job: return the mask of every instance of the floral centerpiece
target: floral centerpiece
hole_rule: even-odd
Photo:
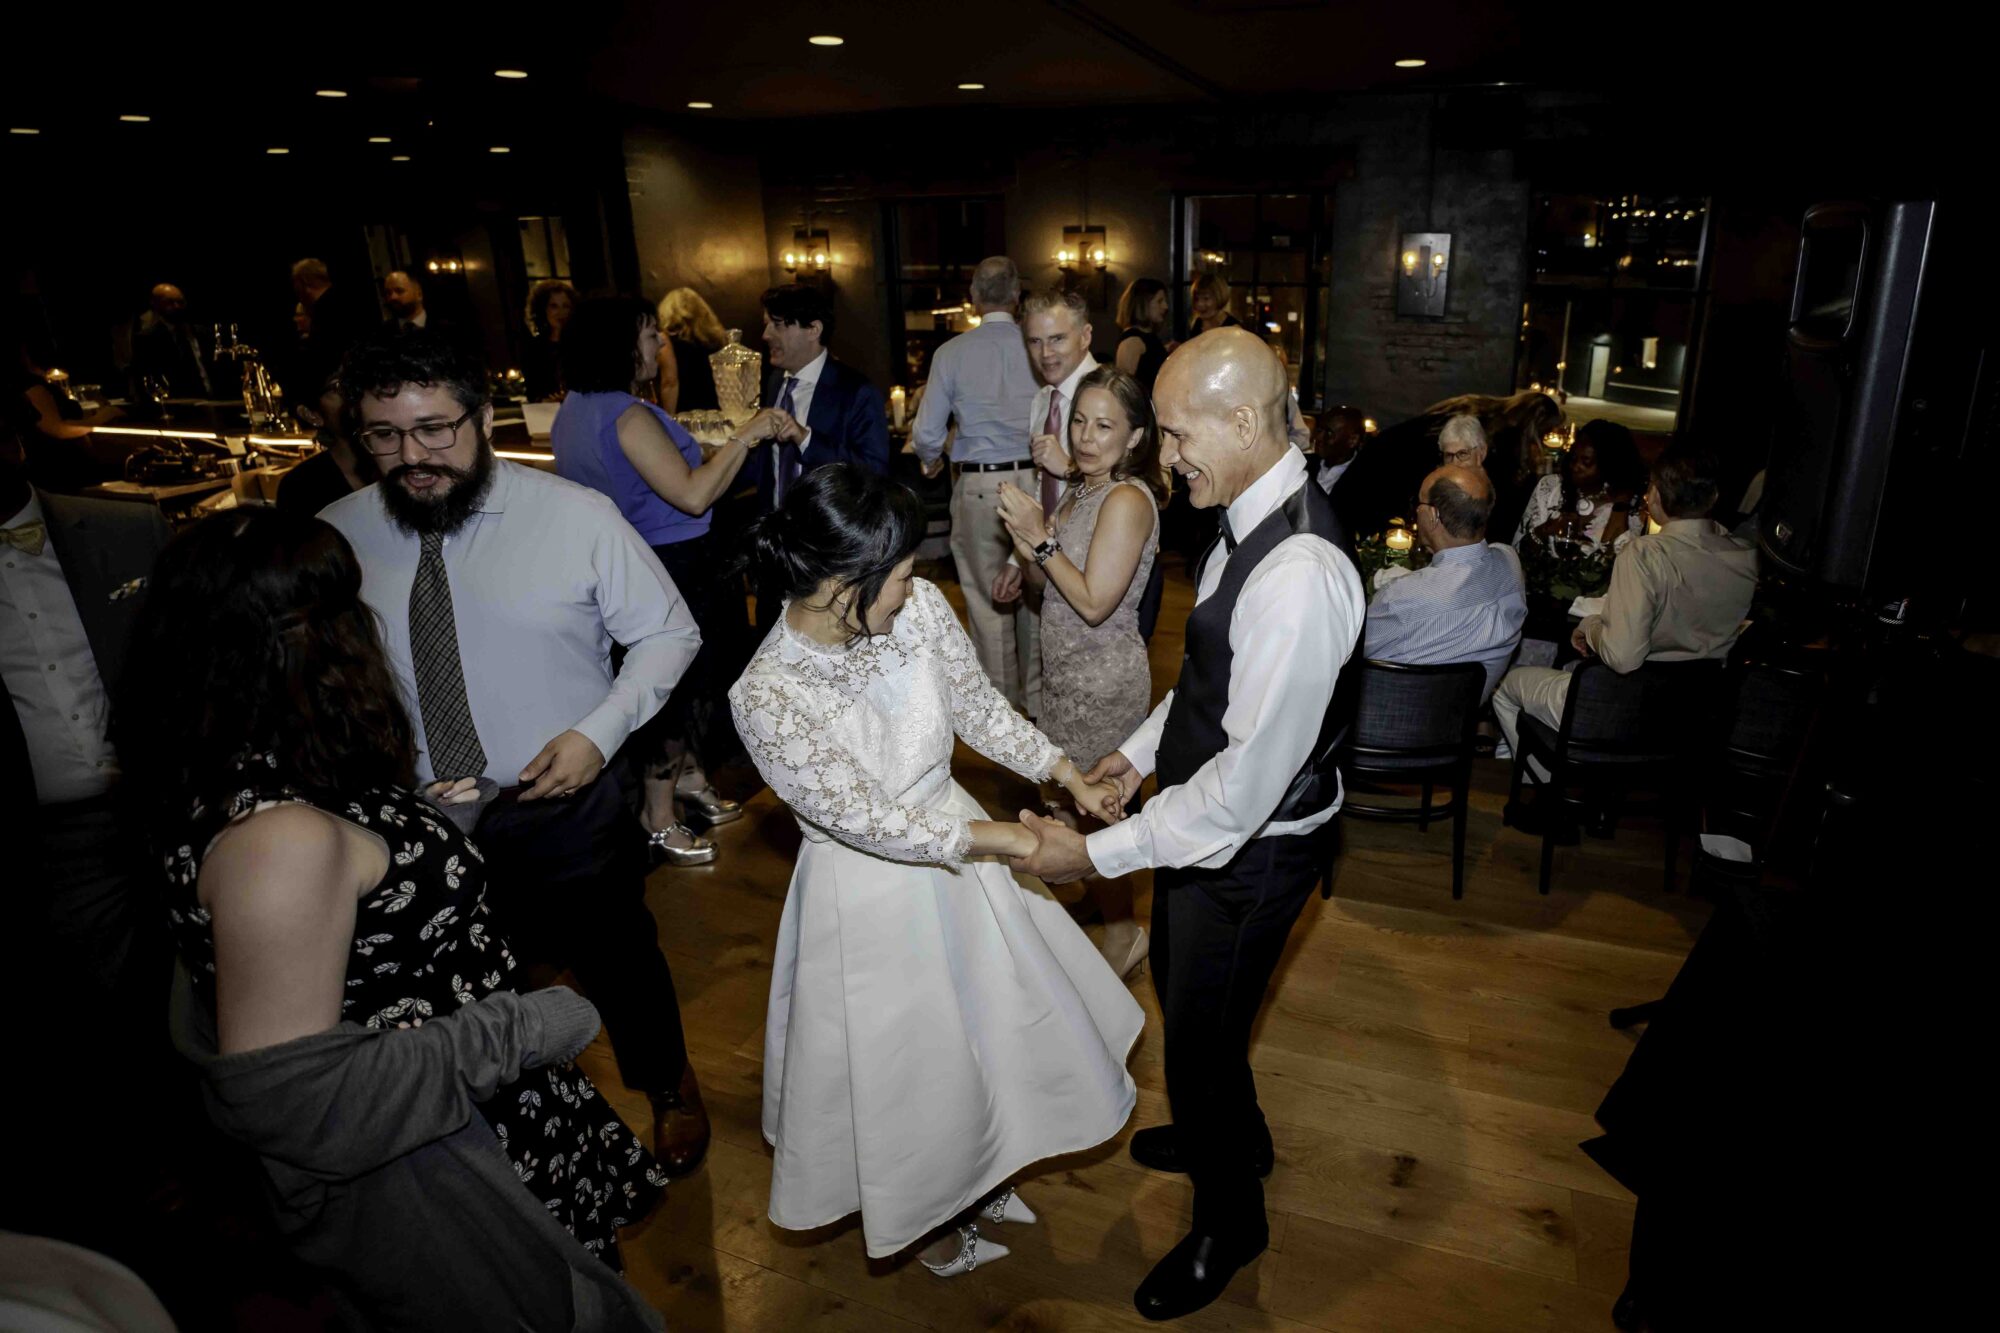
[[[1538,540],[1523,544],[1520,554],[1527,591],[1531,597],[1548,597],[1567,604],[1579,597],[1602,596],[1608,588],[1615,553],[1608,547],[1565,541],[1550,544]]]
[[[1356,543],[1357,568],[1362,578],[1365,594],[1371,599],[1379,589],[1394,578],[1425,567],[1429,562],[1429,553],[1416,543],[1407,529],[1393,526],[1387,531],[1358,539]],[[1399,571],[1383,577],[1385,570]]]

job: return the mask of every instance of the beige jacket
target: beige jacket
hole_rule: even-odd
[[[1670,661],[1721,658],[1728,653],[1749,610],[1758,577],[1758,557],[1753,545],[1730,537],[1720,525],[1708,519],[1670,520],[1659,533],[1634,538],[1616,557],[1603,614],[1586,618],[1582,627],[1593,653],[1621,675],[1652,659]]]

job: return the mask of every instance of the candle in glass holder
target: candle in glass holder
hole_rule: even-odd
[[[898,430],[902,429],[904,425],[906,406],[906,396],[905,389],[899,385],[892,388],[890,399],[890,406],[892,425]]]
[[[1414,537],[1412,533],[1402,525],[1402,519],[1392,520],[1392,524],[1385,536],[1385,546],[1393,553],[1406,554],[1412,549]]]

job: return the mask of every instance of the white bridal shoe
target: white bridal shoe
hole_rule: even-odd
[[[995,1198],[980,1210],[981,1216],[993,1223],[1009,1222],[1023,1224],[1032,1224],[1038,1220],[1037,1214],[1022,1200],[1016,1191],[1010,1188],[1003,1194]]]
[[[953,1259],[943,1264],[934,1264],[923,1260],[919,1260],[932,1274],[941,1278],[950,1278],[970,1273],[982,1263],[995,1262],[1011,1253],[1009,1248],[981,1237],[977,1223],[962,1225],[957,1229],[960,1240],[960,1250]]]

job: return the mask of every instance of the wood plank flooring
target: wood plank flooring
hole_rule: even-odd
[[[1449,829],[1346,822],[1335,898],[1311,903],[1295,931],[1256,1033],[1253,1060],[1278,1156],[1268,1188],[1273,1247],[1211,1308],[1180,1323],[1193,1331],[1603,1330],[1624,1277],[1633,1201],[1576,1147],[1596,1131],[1590,1114],[1629,1053],[1632,1038],[1607,1027],[1607,1010],[1662,993],[1707,916],[1706,905],[1660,891],[1658,828],[1641,820],[1557,854],[1554,892],[1535,893],[1537,843],[1500,825],[1505,766],[1486,759],[1475,778],[1464,901],[1449,898]],[[712,1155],[625,1244],[630,1277],[676,1330],[1105,1330],[1143,1327],[1129,1293],[1189,1222],[1186,1180],[1141,1169],[1124,1152],[1130,1130],[1167,1120],[1156,997],[1146,974],[1133,983],[1149,1023],[1130,1064],[1141,1091],[1134,1120],[1112,1145],[1046,1164],[1022,1187],[1042,1222],[1003,1230],[1013,1255],[966,1278],[940,1282],[913,1263],[869,1262],[852,1221],[813,1233],[784,1233],[765,1219],[771,1160],[760,1134],[762,1032],[773,941],[799,835],[767,790],[742,821],[716,831],[722,854],[713,867],[655,872],[648,895],[676,976],[689,1041],[716,1127]],[[1030,799],[1028,786],[960,747],[957,776],[990,811],[1014,811]],[[1171,683],[1192,588],[1175,563],[1152,656],[1156,689]],[[632,1125],[648,1123],[644,1098],[623,1088],[601,1035],[584,1063]],[[755,776],[729,771],[722,785],[746,795]],[[1140,919],[1150,904],[1149,876],[1139,877]]]

